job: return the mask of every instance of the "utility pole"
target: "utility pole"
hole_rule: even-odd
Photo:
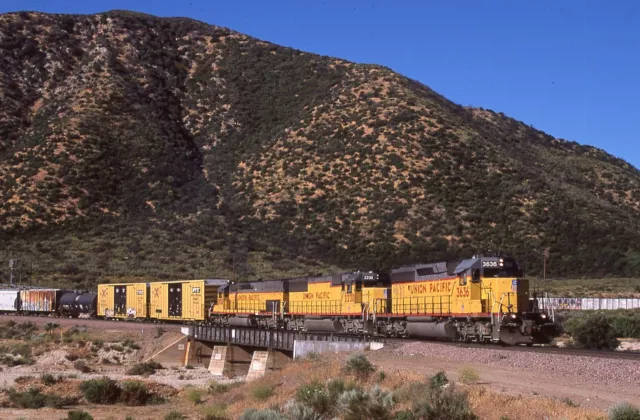
[[[10,285],[14,284],[13,283],[13,274],[14,260],[12,259],[11,258],[9,262],[10,272]]]
[[[543,257],[543,279],[546,280],[547,258],[548,260],[549,256],[549,248],[545,248],[543,255],[544,259]]]

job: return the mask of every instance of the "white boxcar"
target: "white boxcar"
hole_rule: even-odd
[[[19,308],[19,291],[15,290],[0,290],[0,312],[17,312]]]

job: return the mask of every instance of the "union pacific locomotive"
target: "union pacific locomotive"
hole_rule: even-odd
[[[98,316],[109,318],[137,318],[203,322],[214,325],[344,333],[399,337],[415,337],[478,342],[500,342],[508,345],[550,343],[559,333],[559,329],[544,311],[537,307],[537,300],[531,295],[529,281],[523,278],[523,270],[513,258],[496,256],[479,256],[461,261],[413,265],[394,269],[389,273],[357,272],[315,277],[235,283],[220,279],[110,285],[99,285]]]

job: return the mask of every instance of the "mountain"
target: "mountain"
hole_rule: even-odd
[[[476,252],[501,251],[515,255],[532,275],[541,272],[543,249],[550,248],[550,273],[555,276],[640,275],[640,173],[637,168],[598,149],[557,139],[500,113],[457,105],[423,85],[381,66],[356,64],[286,48],[190,19],[165,19],[131,12],[117,11],[88,16],[14,13],[0,15],[0,226],[2,277],[7,278],[9,258],[20,258],[35,282],[86,284],[113,278],[173,278],[226,276],[241,280],[306,274],[351,268],[382,269],[402,263],[468,256]]]

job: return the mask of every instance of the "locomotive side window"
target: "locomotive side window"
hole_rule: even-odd
[[[362,289],[362,282],[360,281],[356,281],[356,291],[361,291]]]
[[[459,280],[459,286],[466,286],[467,282],[467,275],[468,274],[464,273],[460,275]]]
[[[480,282],[480,270],[478,269],[474,269],[472,273],[472,281],[473,283],[477,283]]]
[[[352,284],[348,284],[347,289],[347,293],[352,293]]]

